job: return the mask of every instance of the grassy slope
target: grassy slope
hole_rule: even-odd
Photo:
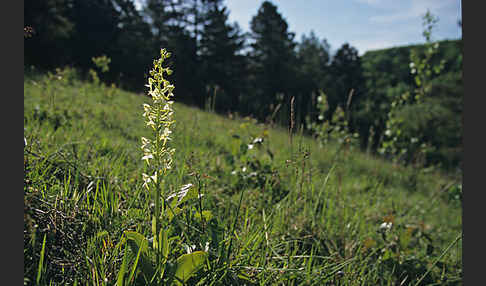
[[[198,184],[192,172],[202,174],[203,208],[213,211],[214,223],[221,231],[222,239],[209,238],[215,260],[237,216],[236,239],[230,255],[232,263],[223,270],[203,268],[193,280],[218,281],[223,285],[237,280],[221,273],[246,273],[254,283],[315,284],[343,282],[347,284],[384,284],[403,281],[408,284],[419,279],[448,245],[462,232],[461,205],[444,187],[455,181],[442,174],[419,174],[412,169],[394,165],[353,150],[345,151],[334,145],[320,147],[310,138],[293,134],[291,146],[288,130],[268,127],[243,118],[230,119],[175,103],[176,124],[173,145],[176,149],[173,172],[166,180],[166,188],[172,190],[190,182]],[[24,158],[25,172],[25,192],[24,273],[32,282],[36,277],[43,236],[47,233],[46,254],[41,281],[73,282],[108,281],[106,285],[114,285],[121,262],[121,248],[117,246],[124,230],[135,230],[150,235],[150,197],[142,188],[141,174],[144,167],[141,160],[140,137],[149,135],[144,125],[142,103],[150,101],[146,97],[71,80],[66,73],[61,80],[26,75],[24,83],[24,135],[27,141]],[[460,283],[462,274],[460,241],[439,260],[422,282]],[[378,227],[385,221],[393,221],[392,229],[382,236]],[[185,243],[201,244],[205,238],[188,234]],[[256,137],[264,138],[263,144],[248,150],[248,145]],[[236,212],[243,191],[241,208]]]

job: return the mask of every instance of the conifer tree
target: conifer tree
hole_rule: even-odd
[[[245,57],[240,53],[244,46],[244,38],[237,24],[231,25],[228,22],[229,11],[222,4],[222,0],[216,0],[209,3],[210,6],[205,15],[206,23],[202,32],[200,49],[203,73],[202,74],[208,96],[214,101],[216,110],[223,111],[231,110],[233,111],[238,108],[238,98],[241,93],[245,83],[243,79],[245,68]]]
[[[279,101],[279,96],[284,103],[289,103],[292,94],[297,88],[295,77],[296,70],[295,65],[296,60],[294,34],[288,31],[288,24],[281,14],[277,11],[277,7],[269,1],[264,1],[260,7],[256,16],[253,17],[250,24],[251,29],[252,49],[250,54],[251,60],[251,66],[253,98],[249,100],[248,104],[255,111],[258,118],[263,119],[270,114],[271,110],[270,106]]]

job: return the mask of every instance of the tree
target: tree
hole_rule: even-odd
[[[250,53],[251,63],[250,67],[252,76],[252,96],[246,99],[246,103],[256,114],[259,119],[263,119],[271,113],[271,105],[277,103],[279,94],[281,94],[284,102],[289,102],[292,92],[296,91],[297,87],[295,83],[295,65],[296,57],[294,49],[296,45],[293,40],[294,34],[288,31],[288,26],[286,21],[277,10],[277,7],[268,1],[264,1],[260,7],[256,16],[253,17],[250,24],[251,28],[252,49]]]
[[[146,17],[152,28],[154,50],[160,50],[160,47],[164,47],[174,52],[169,65],[173,64],[178,67],[175,71],[172,77],[175,85],[178,87],[176,91],[178,95],[179,101],[200,107],[204,106],[204,88],[201,78],[201,68],[199,55],[197,53],[198,49],[198,45],[196,37],[187,27],[193,24],[190,18],[190,13],[196,13],[193,9],[200,6],[193,6],[199,1],[152,0],[148,0],[143,10]]]
[[[24,56],[24,62],[42,68],[53,68],[66,63],[72,60],[73,54],[70,49],[65,47],[71,47],[69,41],[75,31],[75,24],[70,17],[70,13],[72,9],[73,0],[46,0],[42,1],[30,0],[24,0],[24,26],[32,27],[35,32],[35,37],[28,37],[29,44],[25,45]]]
[[[347,43],[345,43],[338,49],[331,62],[330,71],[332,79],[328,84],[326,89],[324,90],[329,97],[329,112],[327,118],[329,120],[334,112],[338,107],[342,108],[346,114],[349,124],[350,130],[353,132],[359,130],[359,133],[362,133],[363,125],[360,125],[360,121],[356,114],[363,100],[365,93],[365,82],[360,58],[356,49]]]
[[[330,82],[329,66],[330,58],[330,54],[329,53],[330,47],[326,40],[319,41],[318,37],[311,31],[309,36],[303,35],[301,41],[297,47],[297,59],[299,70],[298,77],[299,91],[302,92],[303,102],[300,106],[300,112],[310,118],[307,120],[316,120],[319,113],[317,106],[317,97],[319,93],[327,87],[327,83]]]
[[[113,0],[115,9],[118,13],[116,29],[116,33],[113,41],[106,50],[106,53],[110,54],[112,61],[112,72],[111,77],[119,82],[121,87],[128,89],[136,89],[144,85],[145,79],[144,74],[148,73],[146,68],[152,64],[152,59],[157,55],[158,49],[154,47],[152,34],[150,29],[150,25],[143,19],[143,15],[136,8],[132,0]]]
[[[201,35],[200,50],[203,71],[202,78],[207,90],[213,101],[216,100],[215,105],[217,111],[230,110],[235,111],[238,107],[239,97],[245,85],[244,76],[244,72],[246,68],[246,59],[240,52],[244,47],[244,43],[245,39],[240,30],[237,24],[231,25],[227,24],[229,11],[221,4],[221,0],[212,1],[211,6],[206,13],[204,18],[206,23]]]
[[[326,40],[319,41],[318,37],[311,31],[309,36],[303,35],[301,41],[297,47],[297,55],[298,65],[301,71],[301,75],[306,81],[303,85],[307,87],[312,92],[317,92],[317,90],[325,88],[327,79],[329,75],[330,52],[329,54],[330,46]]]

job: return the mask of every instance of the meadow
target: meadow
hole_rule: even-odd
[[[298,126],[291,128],[260,123],[249,117],[242,118],[235,114],[220,115],[178,103],[176,86],[171,147],[175,148],[171,170],[163,179],[164,194],[173,194],[175,198],[162,217],[161,248],[165,259],[156,263],[152,254],[154,199],[144,186],[143,174],[147,167],[142,160],[141,137],[151,136],[143,117],[143,104],[152,102],[146,94],[135,94],[94,81],[81,80],[74,69],[64,68],[45,74],[28,69],[24,73],[24,285],[152,285],[159,284],[216,285],[462,285],[462,178],[454,174],[446,174],[439,171],[401,166],[335,142],[321,145]],[[204,257],[180,280],[178,274],[185,266],[184,255],[204,252]]]

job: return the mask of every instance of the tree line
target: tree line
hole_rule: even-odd
[[[251,19],[249,32],[243,33],[237,23],[230,23],[228,17],[230,13],[223,0],[144,0],[141,9],[137,9],[134,0],[24,0],[24,25],[33,28],[32,36],[24,39],[24,64],[42,70],[69,65],[86,74],[93,66],[92,58],[105,55],[111,59],[109,71],[99,76],[103,81],[115,83],[126,90],[142,91],[148,76],[148,69],[163,47],[174,53],[171,57],[174,73],[170,78],[177,88],[177,101],[202,108],[208,107],[219,113],[237,113],[243,116],[250,115],[261,121],[287,126],[290,119],[290,103],[293,103],[295,126],[305,129],[309,122],[330,119],[337,108],[347,108],[350,131],[359,133],[359,147],[376,152],[380,151],[387,129],[388,114],[394,98],[414,89],[414,79],[409,67],[411,50],[424,53],[427,45],[394,48],[369,52],[359,57],[357,49],[346,43],[333,54],[327,41],[319,38],[312,32],[296,40],[285,19],[274,3],[267,1],[255,8],[256,13]],[[421,105],[402,112],[406,125],[403,132],[424,132],[420,140],[429,142],[437,148],[428,155],[427,164],[439,164],[447,168],[456,168],[460,162],[461,147],[462,79],[462,40],[443,41],[431,61],[446,61],[441,74],[430,76],[430,95]],[[325,92],[329,107],[324,119],[318,118],[317,99],[321,91]],[[417,111],[424,116],[416,116]]]

